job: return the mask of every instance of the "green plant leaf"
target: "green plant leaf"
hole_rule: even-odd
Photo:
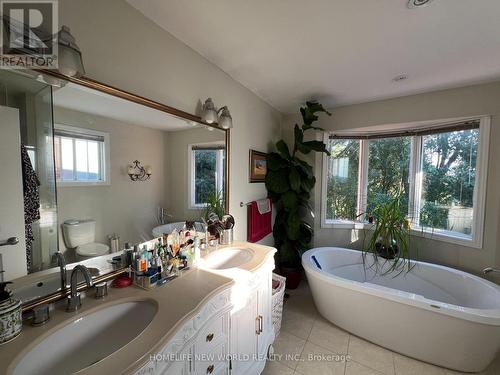
[[[276,143],[276,148],[283,158],[288,159],[291,157],[289,149],[287,145],[284,141],[285,140],[281,140]]]
[[[269,170],[266,176],[265,181],[266,187],[268,190],[278,194],[282,194],[290,189],[288,178],[288,173],[287,169],[280,169],[275,171]]]
[[[310,107],[301,107],[300,110],[303,120],[304,123],[303,128],[305,130],[310,127],[310,125],[314,122],[318,120],[318,116],[315,115],[309,108]]]
[[[303,134],[303,130],[296,124],[295,123],[294,132],[294,139],[296,144],[301,143],[302,143],[304,135]]]
[[[308,101],[307,100],[306,105],[310,110],[310,111],[314,113],[318,112],[322,112],[328,114],[326,115],[331,116],[331,113],[324,108],[322,104],[316,101]]]
[[[295,239],[296,241],[299,236],[300,232],[300,226],[301,222],[300,217],[297,210],[293,212],[290,212],[288,217],[287,224],[287,234],[289,239],[294,241]]]
[[[301,184],[302,189],[308,192],[309,191],[310,191],[314,188],[316,181],[315,175],[310,178],[306,179],[302,179]]]
[[[287,160],[281,157],[280,154],[274,152],[267,155],[267,165],[270,170],[277,170],[282,168],[286,168],[288,164]]]
[[[294,160],[294,165],[296,165],[303,174],[308,178],[312,177],[314,173],[313,170],[312,166],[310,165],[306,162],[296,158]]]
[[[310,151],[304,152],[307,154],[311,151],[322,152],[326,153],[329,157],[331,153],[327,150],[325,142],[314,140],[312,141],[307,141],[302,143],[302,148],[303,148]]]
[[[300,112],[301,112],[304,123],[303,130],[314,128],[310,125],[314,122],[318,120],[317,112],[321,112],[325,113],[330,116],[332,114],[326,110],[321,104],[315,101],[307,101],[305,107],[300,108]]]
[[[286,210],[290,211],[294,211],[297,210],[298,205],[298,201],[297,194],[293,191],[290,190],[283,194],[281,199]]]
[[[299,173],[296,168],[292,167],[289,170],[289,179],[291,188],[295,191],[299,191],[299,190],[301,186],[301,177]]]
[[[305,223],[307,222],[302,222],[300,226],[300,231],[299,242],[304,248],[308,246],[310,243],[312,239],[313,234],[313,230],[309,223]]]
[[[304,154],[309,154],[312,150],[312,149],[303,143],[297,143],[295,146],[297,150]]]
[[[310,199],[310,195],[309,191],[312,189],[308,189],[307,191],[302,191],[299,195],[299,199],[303,201],[308,201]]]

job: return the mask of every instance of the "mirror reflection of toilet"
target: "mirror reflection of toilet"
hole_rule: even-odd
[[[85,220],[71,219],[64,222],[62,226],[63,230],[65,244],[70,249],[75,249],[76,260],[79,261],[98,256],[101,256],[109,253],[109,246],[105,244],[95,242],[95,231],[96,221],[91,219]]]

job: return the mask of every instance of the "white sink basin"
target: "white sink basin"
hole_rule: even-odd
[[[119,349],[137,337],[149,324],[157,313],[158,305],[152,301],[133,301],[107,307],[90,314],[76,317],[74,321],[56,331],[39,343],[22,357],[14,370],[14,375],[69,374],[83,369],[103,359]]]
[[[204,264],[206,268],[215,269],[225,269],[234,268],[239,266],[250,261],[253,257],[253,250],[246,248],[225,248],[223,249],[217,250],[211,253],[205,258],[205,262]]]

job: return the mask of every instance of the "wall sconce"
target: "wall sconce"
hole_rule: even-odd
[[[61,29],[58,33],[58,46],[59,72],[70,77],[81,77],[86,73],[83,65],[82,55],[80,50],[76,43],[75,39],[71,33],[69,27],[63,25]]]
[[[208,98],[205,102],[202,107],[202,117],[201,115],[202,120],[209,124],[216,123],[223,129],[229,129],[233,127],[231,115],[227,106],[224,106],[217,110],[211,98]]]
[[[143,167],[138,160],[133,161],[133,165],[129,165],[128,168],[127,172],[129,176],[132,181],[145,181],[149,179],[150,179],[152,172],[152,168],[149,166]]]

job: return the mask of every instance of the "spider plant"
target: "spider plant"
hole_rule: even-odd
[[[215,213],[220,219],[225,213],[225,206],[224,191],[222,190],[220,191],[212,191],[207,194],[206,205],[204,210],[203,217],[207,220],[210,213]]]
[[[374,221],[369,230],[372,231],[368,245],[364,251],[363,256],[363,260],[366,266],[366,256],[369,252],[373,256],[374,262],[375,272],[383,275],[398,272],[393,276],[397,276],[404,272],[408,272],[414,267],[410,260],[410,224],[403,205],[400,198],[395,198],[379,205],[375,208],[372,214]],[[389,265],[386,270],[385,264]],[[380,258],[384,259],[382,262]]]

